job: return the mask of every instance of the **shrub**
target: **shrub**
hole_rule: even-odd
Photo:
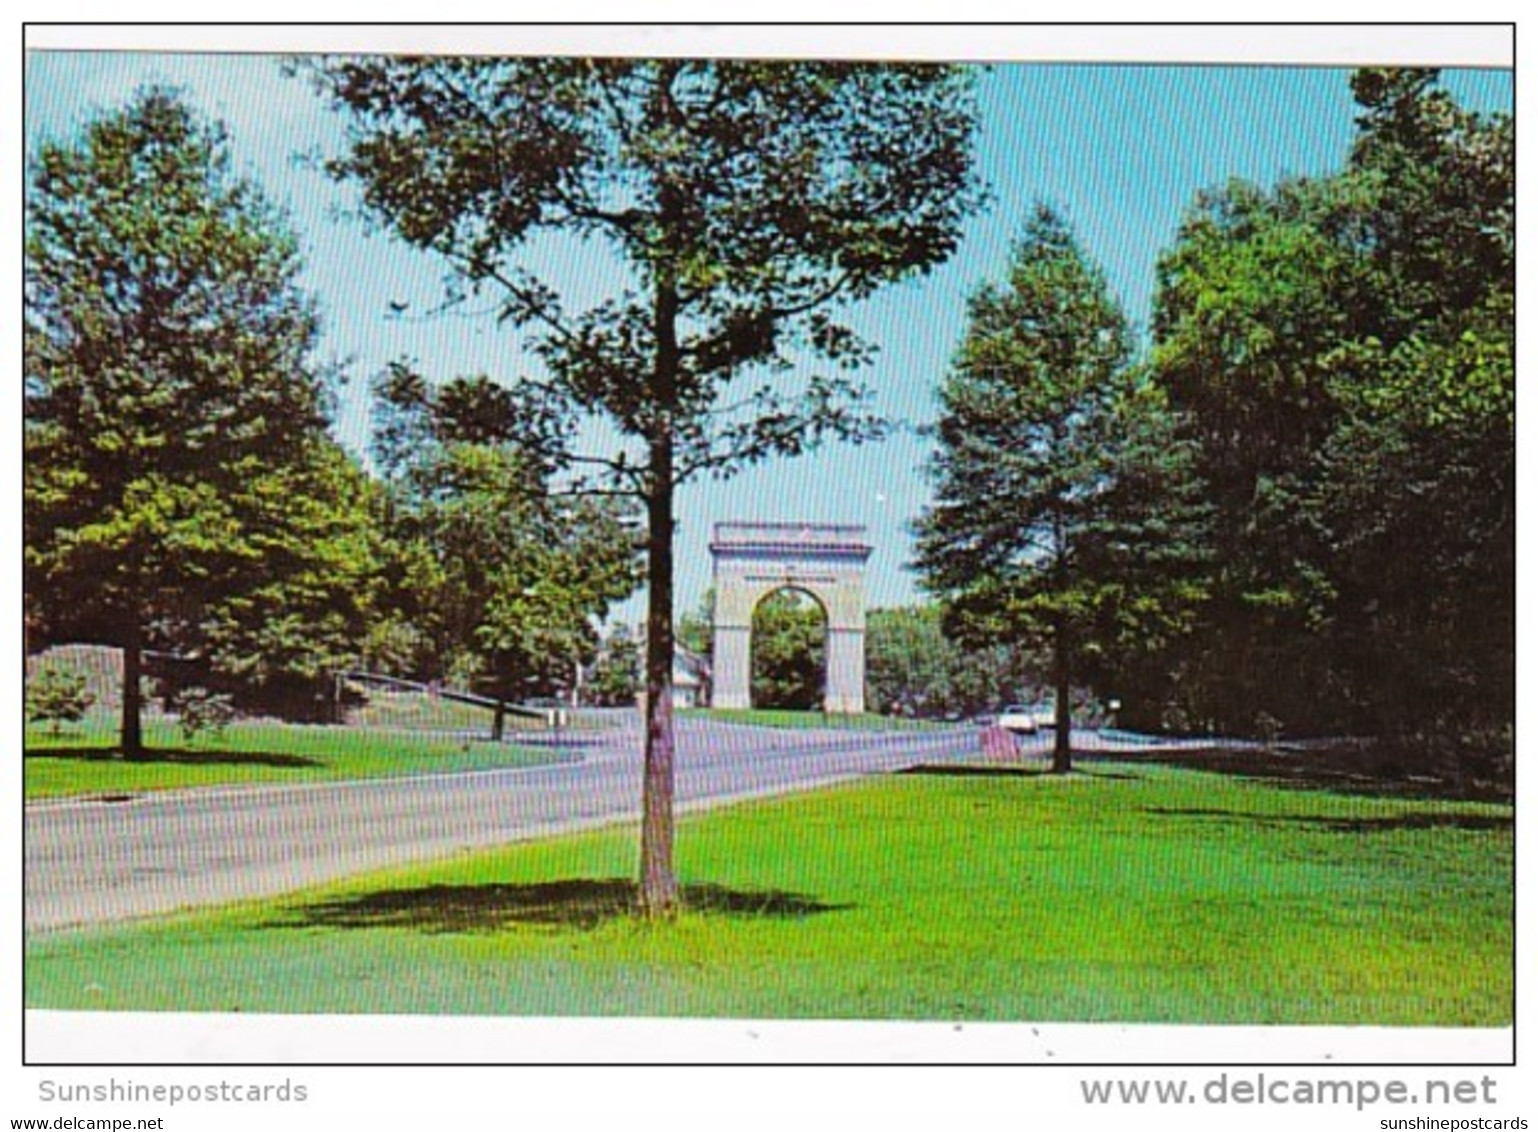
[[[187,686],[180,689],[170,697],[169,708],[177,715],[180,729],[189,744],[202,732],[208,731],[217,736],[221,735],[235,715],[232,698],[228,695],[214,692],[199,686]]]
[[[79,722],[95,701],[95,695],[86,689],[86,678],[70,670],[49,666],[41,670],[26,689],[26,705],[28,720],[34,723],[48,723],[53,736],[59,736],[63,724]]]

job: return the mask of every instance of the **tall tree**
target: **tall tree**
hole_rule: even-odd
[[[1216,592],[1197,638],[1205,669],[1193,683],[1198,712],[1225,728],[1245,729],[1261,710],[1296,731],[1347,729],[1374,734],[1499,732],[1514,711],[1514,153],[1510,118],[1466,112],[1439,87],[1433,70],[1371,69],[1353,75],[1359,131],[1347,164],[1336,176],[1263,190],[1238,184],[1200,199],[1162,262],[1154,322],[1153,369],[1200,447],[1200,467],[1215,507]]]
[[[130,759],[142,753],[140,674],[146,646],[184,648],[242,620],[230,598],[310,571],[315,565],[308,505],[341,482],[319,470],[334,458],[324,434],[322,369],[312,357],[318,325],[314,304],[295,285],[300,263],[293,234],[253,184],[232,174],[224,131],[201,121],[171,91],[149,87],[122,109],[90,122],[76,139],[43,142],[29,167],[25,240],[25,569],[30,616],[54,639],[88,639],[123,648],[122,750]],[[340,621],[356,624],[360,595],[324,585],[325,603],[341,607]]]
[[[362,186],[365,209],[411,245],[443,256],[453,268],[455,295],[494,295],[500,319],[523,331],[544,372],[519,383],[520,399],[541,406],[560,426],[529,438],[576,486],[629,494],[643,501],[647,515],[646,727],[640,877],[642,911],[666,914],[679,900],[672,862],[674,742],[671,703],[674,496],[678,485],[699,476],[723,477],[773,455],[794,455],[827,438],[870,438],[877,428],[848,375],[819,373],[806,363],[819,356],[841,371],[859,366],[871,348],[834,317],[837,306],[934,266],[954,251],[961,221],[980,204],[972,173],[974,114],[969,72],[942,66],[809,62],[444,58],[323,60],[307,65],[321,91],[350,116],[351,145],[330,169]],[[590,279],[624,275],[614,292],[578,308],[562,296],[563,273],[547,270],[552,247],[576,256]],[[615,450],[578,453],[566,441],[591,417],[622,438]]]
[[[198,622],[179,628],[174,642],[179,650],[205,659],[216,680],[232,692],[236,706],[290,718],[335,720],[335,673],[357,665],[369,634],[387,613],[386,565],[390,553],[383,525],[383,491],[352,456],[327,436],[314,438],[298,463],[268,467],[254,475],[250,486],[256,505],[247,515],[243,536],[251,545],[247,571],[209,599]]]
[[[599,626],[612,603],[628,597],[638,585],[636,544],[623,509],[613,500],[552,495],[545,473],[515,442],[523,426],[512,393],[484,377],[457,378],[432,388],[411,367],[396,363],[378,384],[376,459],[385,474],[391,507],[387,528],[406,567],[391,602],[414,642],[405,663],[419,677],[468,683],[502,699],[520,699],[573,687],[581,668],[594,658]]]
[[[1509,116],[1476,114],[1458,106],[1429,69],[1368,69],[1353,75],[1359,132],[1343,181],[1358,185],[1371,206],[1361,221],[1362,287],[1351,297],[1360,325],[1352,341],[1334,345],[1341,423],[1321,447],[1318,459],[1319,523],[1330,534],[1331,566],[1339,594],[1331,638],[1347,669],[1357,723],[1380,734],[1433,739],[1441,760],[1463,748],[1507,748],[1515,710],[1515,241],[1514,134]]]
[[[1151,367],[1198,449],[1198,468],[1215,513],[1211,531],[1215,560],[1213,594],[1186,660],[1183,723],[1247,734],[1261,714],[1283,719],[1290,728],[1329,716],[1338,686],[1319,627],[1334,596],[1319,566],[1323,540],[1310,509],[1314,456],[1337,420],[1332,358],[1319,344],[1349,337],[1354,314],[1344,299],[1359,268],[1346,240],[1359,205],[1347,188],[1330,182],[1293,181],[1268,192],[1239,181],[1200,196],[1182,226],[1175,245],[1159,259]]]
[[[1132,366],[1128,327],[1100,272],[1088,262],[1064,222],[1044,205],[1031,216],[1018,243],[1007,286],[985,285],[972,297],[964,340],[941,392],[935,500],[919,523],[919,566],[928,587],[951,603],[955,619],[974,640],[1025,638],[1049,648],[1057,714],[1053,771],[1071,770],[1070,717],[1072,690],[1089,673],[1097,652],[1149,624],[1177,622],[1184,603],[1198,596],[1196,577],[1176,565],[1195,548],[1186,456],[1174,438],[1159,395]]]

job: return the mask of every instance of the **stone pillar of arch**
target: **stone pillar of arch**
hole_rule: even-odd
[[[716,524],[710,548],[713,557],[715,597],[711,691],[712,707],[744,708],[751,707],[751,636],[754,610],[765,597],[784,588],[805,591],[821,605],[826,617],[826,670],[824,710],[832,714],[856,714],[864,711],[865,659],[864,566],[871,552],[863,526],[798,523],[725,522]]]

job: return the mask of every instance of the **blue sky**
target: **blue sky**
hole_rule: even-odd
[[[1150,317],[1155,261],[1198,191],[1236,177],[1268,185],[1285,176],[1328,174],[1343,163],[1353,132],[1348,69],[1312,67],[1067,64],[997,64],[981,76],[980,172],[994,192],[990,209],[969,223],[957,256],[933,274],[880,295],[854,312],[852,322],[881,347],[877,362],[866,374],[884,414],[915,427],[934,417],[934,392],[962,333],[966,294],[1006,270],[1012,238],[1037,199],[1058,207],[1102,266],[1131,319],[1142,327]],[[430,376],[479,373],[510,377],[531,369],[517,335],[482,317],[429,315],[442,293],[440,264],[336,215],[353,203],[353,193],[295,159],[299,152],[335,149],[343,126],[302,81],[285,78],[271,55],[37,52],[26,59],[27,151],[42,137],[67,138],[94,113],[117,106],[146,81],[181,86],[192,104],[228,125],[237,166],[289,212],[308,260],[304,283],[323,305],[326,355],[346,360],[351,377],[335,427],[342,440],[357,450],[365,441],[368,379],[392,358],[414,358]],[[687,486],[679,496],[678,609],[692,609],[709,583],[709,527],[722,520],[806,520],[866,524],[875,548],[868,571],[869,603],[878,607],[915,600],[909,526],[927,502],[926,443],[910,428],[878,445],[829,448],[801,459],[764,464],[726,483]],[[577,251],[547,244],[531,249],[541,270],[595,295],[615,277],[591,245]],[[1512,111],[1510,71],[1448,71],[1442,78],[1462,103],[1482,109]],[[621,614],[634,621],[641,607],[632,601]],[[391,315],[391,303],[409,303],[405,316]]]

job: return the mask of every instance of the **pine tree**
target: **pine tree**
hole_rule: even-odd
[[[1189,604],[1199,598],[1199,510],[1190,484],[1188,452],[1175,439],[1160,396],[1132,365],[1129,328],[1101,273],[1089,263],[1061,218],[1043,205],[1025,226],[1006,286],[986,285],[972,297],[964,340],[941,392],[935,500],[921,521],[918,565],[928,587],[950,604],[953,621],[977,643],[1004,639],[1047,649],[1056,701],[1055,772],[1071,770],[1070,695],[1109,653],[1178,627]]]
[[[220,635],[230,642],[276,632],[265,596],[306,594],[318,621],[289,606],[285,645],[296,655],[332,648],[331,631],[360,632],[365,588],[350,583],[367,562],[360,554],[367,511],[347,509],[356,480],[323,429],[323,369],[311,357],[319,327],[315,306],[295,285],[300,263],[294,237],[254,185],[232,174],[224,130],[202,122],[172,91],[149,87],[124,108],[89,123],[77,140],[43,142],[30,166],[25,237],[25,569],[29,615],[42,640],[87,640],[122,647],[125,662],[121,749],[128,759],[142,755],[141,678],[146,647],[198,650]],[[327,560],[348,564],[343,578],[326,571]]]

